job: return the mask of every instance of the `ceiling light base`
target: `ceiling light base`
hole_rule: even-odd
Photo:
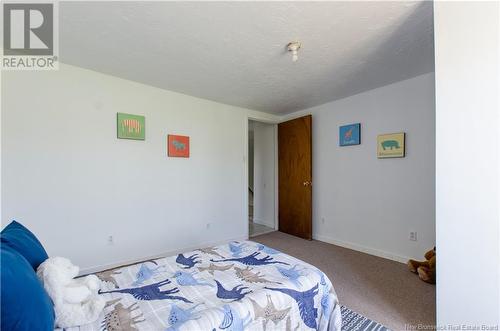
[[[301,43],[297,41],[295,41],[288,43],[287,48],[288,52],[292,52],[292,58],[293,62],[296,62],[298,59],[298,51],[301,47]]]

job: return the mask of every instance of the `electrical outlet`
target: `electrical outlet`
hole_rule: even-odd
[[[409,240],[412,241],[417,241],[417,232],[415,231],[411,231],[409,235]]]
[[[324,224],[325,224],[325,219],[323,216],[321,219],[321,223]]]
[[[209,228],[210,230],[211,224],[211,223],[207,223],[206,226],[207,231]]]
[[[109,245],[113,245],[114,243],[114,239],[112,235],[108,236],[108,243]]]

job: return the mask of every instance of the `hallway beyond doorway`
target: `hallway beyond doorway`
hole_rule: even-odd
[[[275,229],[269,227],[264,225],[258,224],[253,222],[249,222],[249,237],[252,237],[260,235],[269,233],[275,231]]]

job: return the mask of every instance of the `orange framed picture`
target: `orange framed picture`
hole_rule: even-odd
[[[190,155],[189,136],[173,135],[168,135],[167,142],[167,146],[168,151],[167,152],[169,157],[182,157],[189,158]]]

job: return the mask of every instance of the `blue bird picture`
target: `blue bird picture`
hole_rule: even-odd
[[[242,285],[238,285],[234,287],[230,290],[225,289],[221,283],[219,281],[215,280],[215,281],[217,285],[217,291],[216,296],[221,299],[236,301],[238,301],[242,299],[246,295],[252,292],[251,290],[244,292],[242,291],[248,290],[248,287],[246,287]]]
[[[319,275],[320,279],[320,285],[324,286],[328,286],[327,285],[325,277],[325,274],[321,271],[318,269],[315,270],[318,275]]]
[[[332,310],[330,308],[333,304],[333,299],[331,295],[328,292],[324,294],[323,295],[321,299],[321,304],[323,312],[323,317],[327,320],[329,320]]]
[[[194,275],[198,272],[194,271],[192,272],[180,271],[176,271],[173,276],[173,277],[176,281],[178,285],[185,286],[205,286],[214,287],[214,284],[211,284],[207,282],[200,281],[194,278]]]
[[[244,331],[251,322],[251,316],[250,312],[242,319],[237,311],[232,309],[229,305],[224,305],[222,309],[223,316],[223,320],[219,326],[219,329],[230,331]]]
[[[238,242],[230,242],[228,245],[233,257],[239,257],[243,252],[243,250],[246,245],[247,244],[243,243],[239,244]]]
[[[261,265],[278,264],[289,265],[288,263],[279,261],[272,261],[274,260],[270,256],[266,256],[260,259],[256,257],[261,253],[257,252],[255,252],[247,256],[239,258],[231,258],[216,260],[212,259],[209,261],[214,262],[228,262],[232,261],[241,263],[245,265],[252,265],[256,266]]]
[[[299,280],[300,277],[307,275],[307,273],[304,269],[300,270],[297,265],[292,266],[294,267],[288,268],[277,266],[276,267],[279,273],[290,281],[297,287],[301,287],[302,285]]]
[[[164,268],[161,266],[150,268],[146,263],[142,263],[144,264],[141,264],[140,268],[136,275],[136,279],[132,284],[132,286],[137,286],[141,285],[146,281],[161,273],[160,272],[161,268]]]
[[[265,287],[266,289],[283,293],[291,297],[295,300],[298,305],[299,310],[301,318],[306,326],[315,329],[317,328],[317,324],[316,320],[318,316],[317,308],[314,307],[314,298],[318,293],[318,283],[315,286],[308,290],[302,292],[287,288],[273,288]]]
[[[188,303],[192,303],[191,301],[181,296],[171,295],[178,293],[179,289],[175,287],[171,289],[162,291],[161,288],[163,286],[171,283],[170,279],[165,279],[165,280],[155,283],[136,288],[120,289],[108,291],[103,291],[99,290],[98,294],[115,293],[121,293],[128,294],[132,295],[135,299],[148,301],[151,300],[179,300]]]
[[[280,254],[281,252],[272,248],[269,247],[262,244],[259,244],[257,245],[258,251],[263,252],[267,254],[272,255]]]
[[[197,264],[202,262],[201,261],[196,259],[200,256],[198,254],[194,254],[188,257],[185,257],[183,254],[179,254],[176,259],[176,262],[182,265],[184,269],[188,269],[193,267]]]
[[[165,331],[178,331],[180,327],[188,321],[197,319],[200,317],[195,315],[194,311],[200,304],[198,304],[192,307],[187,309],[183,309],[174,304],[172,304],[168,319],[169,326]]]

